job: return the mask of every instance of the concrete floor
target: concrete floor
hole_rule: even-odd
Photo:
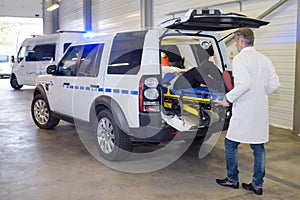
[[[264,195],[260,197],[242,189],[235,190],[221,187],[215,183],[215,179],[225,177],[225,164],[223,147],[224,132],[213,149],[204,159],[197,158],[198,151],[197,146],[190,147],[187,152],[172,164],[162,169],[153,172],[136,174],[122,172],[111,169],[94,158],[86,149],[79,138],[74,126],[67,123],[60,123],[58,127],[53,130],[40,130],[34,124],[30,115],[30,109],[33,87],[26,87],[19,91],[15,91],[10,88],[8,79],[0,79],[0,200],[18,200],[89,199],[129,199],[133,200],[152,199],[189,199],[193,200],[200,199],[240,199],[244,200],[251,199],[280,199],[289,200],[300,199],[300,138],[287,130],[271,127],[270,142],[266,145],[267,157],[266,175],[264,189]],[[240,169],[240,182],[249,182],[251,178],[252,158],[252,153],[248,145],[241,145],[239,153]]]

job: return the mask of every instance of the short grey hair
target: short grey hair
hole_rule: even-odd
[[[234,32],[235,37],[238,38],[242,38],[242,39],[246,44],[248,46],[253,46],[255,38],[254,35],[253,31],[249,28],[242,28],[238,29],[238,30]]]

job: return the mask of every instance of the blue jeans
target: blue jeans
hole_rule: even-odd
[[[257,187],[262,187],[263,185],[263,181],[265,174],[265,168],[266,158],[265,153],[264,144],[250,144],[251,149],[253,150],[254,160],[254,164],[252,181],[252,185],[256,186]],[[238,167],[238,147],[240,143],[238,142],[232,141],[226,138],[225,139],[224,143],[225,147],[226,159],[227,177],[232,181],[233,181],[237,182],[239,180],[238,176],[239,172]]]

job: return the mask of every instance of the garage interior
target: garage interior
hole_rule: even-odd
[[[111,168],[100,162],[90,154],[82,143],[74,125],[61,121],[59,126],[52,130],[37,129],[30,116],[30,107],[34,87],[27,86],[18,91],[13,90],[9,85],[9,79],[0,79],[0,135],[1,141],[0,152],[0,198],[4,200],[17,199],[145,199],[289,199],[300,199],[300,175],[299,171],[300,161],[300,130],[299,79],[300,75],[299,52],[299,18],[300,3],[296,0],[283,1],[269,0],[264,3],[257,1],[238,1],[218,0],[209,2],[205,1],[191,1],[187,3],[179,1],[153,1],[153,5],[146,1],[126,1],[127,5],[119,12],[121,17],[127,13],[137,17],[123,19],[119,21],[110,13],[123,8],[119,4],[125,1],[95,1],[75,0],[47,1],[33,0],[21,2],[14,0],[8,1],[4,0],[1,4],[1,16],[36,17],[44,17],[44,33],[53,33],[57,29],[102,31],[99,27],[103,26],[108,31],[118,31],[126,28],[136,28],[154,26],[164,18],[169,17],[185,8],[216,7],[222,10],[240,12],[249,15],[257,16],[270,8],[277,3],[283,3],[271,13],[265,16],[265,20],[271,21],[270,30],[266,28],[257,31],[257,48],[271,56],[282,84],[280,90],[270,97],[270,141],[266,144],[267,162],[263,197],[257,197],[251,192],[241,189],[235,190],[221,187],[215,183],[215,178],[224,178],[226,174],[224,148],[223,142],[226,132],[221,134],[211,152],[203,158],[198,157],[199,148],[204,144],[200,141],[192,145],[180,158],[170,165],[152,172],[142,173],[131,173],[119,171]],[[252,175],[252,152],[249,146],[244,144],[239,147],[239,155],[240,182],[249,182]],[[54,3],[60,3],[60,9],[53,12],[47,12],[45,8]],[[157,146],[147,144],[135,147],[144,150],[157,148]],[[101,2],[104,7],[109,8],[107,12],[95,12],[100,8]],[[228,49],[235,54],[234,45],[229,42]],[[112,20],[109,26],[104,26],[102,22]],[[288,15],[289,22],[283,22]],[[284,30],[279,30],[277,26],[282,26]],[[260,6],[264,7],[253,13]],[[2,10],[10,10],[9,14]],[[277,58],[282,54],[285,58]],[[37,3],[36,7],[29,6]],[[61,12],[64,8],[68,12]],[[124,26],[117,24],[124,22]]]

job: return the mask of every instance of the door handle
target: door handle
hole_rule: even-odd
[[[91,88],[99,88],[99,85],[90,85]]]
[[[69,88],[70,84],[71,83],[63,82],[63,87],[65,88]]]

